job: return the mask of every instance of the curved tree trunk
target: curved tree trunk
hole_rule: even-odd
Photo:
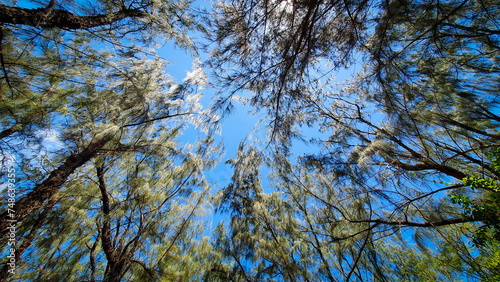
[[[59,190],[73,172],[92,158],[96,156],[100,149],[102,149],[114,136],[115,131],[111,130],[97,135],[91,142],[86,149],[79,153],[68,156],[63,164],[53,171],[46,180],[35,186],[33,190],[15,203],[15,211],[13,219],[10,217],[8,211],[3,212],[0,216],[0,236],[4,237],[8,230],[6,229],[13,223],[12,219],[16,222],[21,222],[28,217],[27,216],[36,211],[44,205],[44,203],[56,196]]]
[[[16,7],[12,7],[4,5],[0,5],[0,23],[3,23],[19,25],[26,25],[36,27],[70,29],[83,29],[107,25],[123,19],[137,17],[141,18],[147,15],[145,11],[134,9],[123,9],[119,11],[107,14],[103,14],[94,16],[80,16],[65,10],[53,9],[53,5],[49,5],[47,8],[29,9],[25,9]]]

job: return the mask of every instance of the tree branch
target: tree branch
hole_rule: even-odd
[[[135,260],[131,260],[131,262],[139,264],[148,274],[151,278],[155,278],[155,276],[150,268],[147,267],[144,262],[139,261]]]
[[[104,167],[101,166],[96,168],[99,186],[101,192],[102,200],[103,223],[101,235],[102,248],[105,253],[108,264],[107,264],[109,271],[107,271],[104,277],[104,281],[118,281],[123,267],[125,258],[121,257],[119,253],[113,245],[111,238],[111,230],[110,207],[110,203],[105,181],[104,176]]]
[[[100,149],[104,147],[114,136],[116,132],[113,128],[95,136],[86,149],[79,153],[72,154],[66,158],[65,162],[58,167],[58,168],[51,172],[48,178],[34,187],[30,193],[16,202],[15,219],[18,222],[22,222],[33,212],[44,206],[45,202],[50,200],[57,195],[58,191],[66,182],[68,177],[78,168],[97,155]],[[5,236],[9,222],[6,220],[10,219],[9,214],[6,210],[0,216],[0,236]]]
[[[375,223],[388,225],[395,226],[400,226],[423,227],[434,227],[450,225],[462,223],[474,222],[481,221],[471,218],[455,218],[451,219],[444,219],[440,221],[432,222],[422,222],[424,223],[416,222],[412,222],[403,220],[399,221],[389,221],[380,219],[376,219],[370,220],[372,219],[362,220],[346,220],[347,222],[354,223]]]
[[[390,165],[394,165],[399,168],[403,169],[407,171],[412,171],[433,170],[437,170],[437,171],[453,177],[459,180],[461,180],[467,176],[467,175],[460,171],[452,167],[444,165],[437,163],[429,163],[431,162],[412,164],[407,164],[402,162],[398,160],[393,160]]]
[[[50,28],[73,29],[86,29],[110,24],[128,18],[143,18],[147,16],[147,13],[141,10],[133,9],[123,9],[115,12],[93,16],[80,16],[68,11],[58,9],[48,8],[29,9],[0,5],[0,23],[6,24],[25,25],[50,29]]]

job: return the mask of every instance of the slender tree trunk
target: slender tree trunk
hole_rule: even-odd
[[[12,222],[13,218],[17,223],[24,221],[32,212],[36,211],[43,206],[46,201],[50,200],[57,195],[58,191],[67,180],[68,177],[78,168],[97,155],[97,154],[113,137],[116,130],[109,130],[97,135],[90,143],[86,149],[79,153],[68,156],[64,163],[52,172],[46,180],[35,186],[33,190],[27,195],[16,202],[14,210],[15,210],[14,217],[10,217],[8,211],[3,212],[0,216],[0,236],[4,237],[7,232],[7,228],[13,224]]]
[[[102,202],[103,221],[101,241],[103,250],[106,256],[107,262],[108,262],[105,275],[103,281],[108,282],[119,282],[125,263],[126,258],[122,257],[113,244],[111,236],[110,208],[110,203],[109,198],[106,187],[104,176],[104,167],[97,167],[97,172],[99,187],[101,192]]]

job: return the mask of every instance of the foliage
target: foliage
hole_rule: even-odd
[[[386,202],[382,201],[383,191],[377,191],[376,185],[345,185],[344,179],[331,170],[304,163],[293,165],[286,158],[274,159],[271,163],[265,162],[271,169],[271,187],[262,187],[257,170],[265,159],[250,146],[240,147],[237,160],[232,160],[235,172],[231,185],[221,191],[216,201],[220,209],[226,209],[231,217],[228,225],[220,224],[214,234],[216,241],[214,245],[221,258],[207,274],[207,280],[228,279],[241,279],[253,281],[266,280],[290,280],[367,281],[404,281],[427,280],[462,281],[485,279],[496,273],[494,256],[482,252],[480,256],[468,243],[466,237],[471,235],[476,226],[472,223],[463,224],[437,224],[440,215],[430,218],[435,211],[423,208],[437,208],[447,200],[444,196],[438,199],[425,198],[426,206],[399,203],[399,207],[405,209],[405,220],[397,220],[391,205],[391,198],[385,196]],[[423,215],[429,220],[435,220],[435,228],[417,220]],[[388,220],[381,220],[381,216],[387,216]],[[448,204],[450,210],[454,207]]]
[[[203,233],[205,222],[203,216],[209,206],[206,200],[208,191],[207,183],[201,177],[206,165],[210,165],[210,139],[201,144],[204,155],[190,156],[179,152],[180,145],[173,141],[178,131],[169,131],[165,128],[148,148],[100,156],[93,163],[78,171],[77,176],[70,180],[59,193],[60,200],[47,219],[39,236],[26,251],[25,258],[26,263],[19,269],[20,274],[14,278],[23,280],[40,279],[55,281],[73,279],[94,279],[136,281],[170,279],[175,280],[200,277],[203,273],[196,271],[194,267],[204,269],[205,255],[212,249]]]
[[[197,86],[203,82],[203,72],[194,64],[195,71],[180,85],[166,71],[166,60],[157,56],[154,49],[172,39],[182,48],[195,50],[185,31],[192,27],[189,3],[182,1],[97,1],[85,2],[51,1],[43,8],[36,2],[10,3],[1,6],[0,61],[2,75],[0,85],[0,147],[5,167],[15,165],[17,178],[15,216],[19,223],[16,227],[16,251],[17,268],[14,275],[9,274],[7,265],[3,263],[0,279],[59,281],[80,279],[95,281],[186,279],[200,277],[202,273],[192,271],[193,264],[203,268],[210,246],[203,229],[209,189],[203,175],[205,170],[213,167],[221,150],[210,137],[212,114],[202,108]],[[178,142],[178,136],[191,125],[205,131],[185,143]],[[6,233],[7,211],[3,211],[0,220],[2,234]]]
[[[61,281],[71,280],[136,281],[204,280],[291,281],[337,281],[496,280],[499,274],[499,207],[498,184],[500,180],[499,83],[500,71],[499,0],[411,0],[280,1],[242,0],[218,1],[199,23],[188,1],[52,1],[44,2],[9,2],[0,6],[0,148],[4,168],[15,162],[19,186],[16,208],[19,272],[11,279]],[[226,162],[233,168],[233,177],[215,195],[203,172],[215,166],[221,150],[212,137],[219,114],[228,114],[235,100],[251,105],[255,113],[261,112],[268,134],[262,145],[241,143],[236,156]],[[204,65],[197,57],[185,79],[179,84],[165,71],[165,62],[154,50],[169,40],[197,55],[198,50],[186,33],[197,27],[208,36],[204,50],[210,55]],[[209,84],[220,88],[212,109],[203,110],[197,90]],[[206,237],[210,204],[223,218],[210,239]],[[187,144],[179,142],[178,136],[192,125],[204,132]],[[306,141],[312,150],[296,153],[296,141]],[[0,233],[5,235],[8,213],[0,214]],[[343,72],[355,74],[341,83],[332,76]],[[207,82],[205,67],[211,67],[215,81]],[[7,279],[7,264],[0,277]],[[467,243],[472,236],[476,246]]]
[[[481,221],[484,225],[478,228],[474,235],[473,242],[479,246],[492,245],[498,244],[500,241],[500,220],[499,216],[500,208],[500,189],[497,181],[480,177],[469,176],[463,179],[464,185],[469,186],[474,190],[478,189],[480,192],[479,196],[472,199],[466,195],[451,195],[451,199],[453,203],[461,205],[463,209],[463,216],[477,221]],[[500,172],[500,168],[498,165],[500,154],[500,149],[496,148],[489,154],[488,158],[492,161],[491,166],[496,172]]]
[[[244,272],[249,276],[269,270],[267,278],[310,280],[320,276],[322,280],[434,280],[485,279],[497,271],[461,240],[475,231],[477,218],[463,217],[459,207],[450,202],[447,194],[466,195],[470,192],[461,182],[467,176],[498,181],[499,175],[484,157],[486,152],[499,146],[498,86],[499,70],[498,1],[241,1],[218,2],[215,14],[208,23],[211,30],[210,63],[223,91],[214,105],[224,110],[238,92],[258,111],[264,112],[268,133],[267,146],[262,148],[273,183],[261,189],[276,191],[254,197],[254,204],[262,205],[282,219],[260,236],[266,242],[285,242],[273,252],[251,253],[269,264],[256,265]],[[300,152],[303,156],[294,160],[292,141],[298,138],[317,146],[316,153]],[[345,81],[335,81],[332,74],[347,71],[354,64],[364,64],[363,69]],[[397,258],[403,264],[396,268],[407,272],[418,260],[423,260],[420,269],[428,268],[428,272],[412,272],[407,276],[393,272]],[[257,226],[267,221],[257,210],[251,215],[239,216]],[[403,254],[410,251],[406,239],[420,247],[406,259]],[[388,251],[390,244],[402,252],[396,255]],[[230,225],[227,236],[240,229]],[[438,185],[441,181],[452,184],[445,187]],[[440,252],[429,252],[432,247],[440,248]],[[317,276],[309,276],[306,270],[312,270]],[[246,163],[247,156],[242,156],[241,163]],[[302,135],[317,129],[313,135]],[[274,201],[262,203],[268,197]],[[235,176],[242,172],[235,168]]]

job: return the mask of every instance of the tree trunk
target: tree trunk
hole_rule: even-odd
[[[45,202],[56,196],[59,190],[73,172],[92,158],[114,137],[114,133],[116,133],[116,129],[111,130],[107,130],[101,134],[96,135],[86,149],[79,153],[68,156],[64,163],[54,170],[45,181],[35,186],[31,192],[20,200],[16,201],[14,211],[15,209],[14,217],[10,217],[8,211],[3,212],[0,216],[0,236],[4,237],[7,232],[7,227],[12,224],[12,220],[14,220],[18,223],[24,221],[28,215],[42,207]]]
[[[112,242],[111,235],[110,208],[110,203],[105,182],[104,175],[104,167],[97,167],[97,174],[99,186],[101,192],[102,202],[103,222],[101,239],[103,251],[105,252],[106,258],[108,263],[107,264],[106,270],[103,281],[106,282],[119,282],[122,274],[123,269],[125,265],[126,258],[120,255],[120,254],[116,249]]]

